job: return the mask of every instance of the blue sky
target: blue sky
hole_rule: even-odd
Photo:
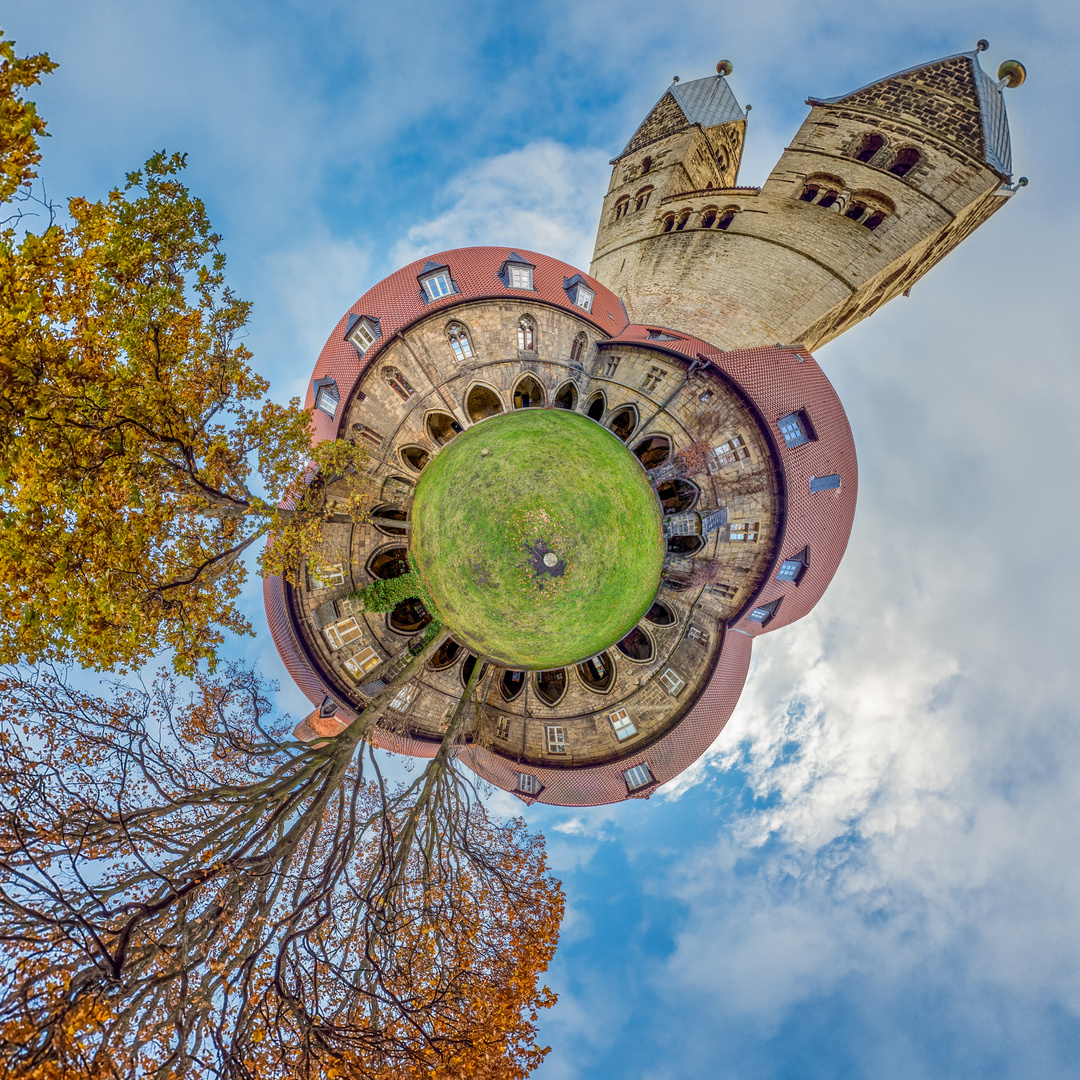
[[[991,40],[987,70],[1013,55],[1028,64],[1029,82],[1008,95],[1016,167],[1032,184],[911,292],[818,354],[847,407],[860,455],[860,503],[847,559],[813,616],[758,643],[747,689],[729,726],[701,764],[648,802],[580,812],[532,807],[568,893],[568,914],[551,981],[562,997],[542,1027],[554,1050],[538,1074],[544,1080],[709,1078],[1030,1078],[1080,1076],[1080,726],[1077,707],[1076,417],[1080,396],[1076,269],[1080,13],[1065,2],[836,3],[472,3],[352,4],[8,0],[2,24],[25,51],[48,49],[62,66],[37,96],[51,131],[43,168],[51,195],[99,194],[160,147],[189,151],[191,186],[204,197],[225,243],[235,288],[256,302],[249,343],[281,399],[302,391],[320,346],[346,305],[399,264],[426,252],[474,243],[520,244],[587,267],[608,164],[673,76],[700,77],[730,57],[735,95],[754,106],[741,183],[760,183],[805,112],[805,97],[839,94],[892,71]],[[303,708],[263,633],[234,648],[281,676],[283,704]],[[262,626],[260,597],[249,589],[251,620]]]

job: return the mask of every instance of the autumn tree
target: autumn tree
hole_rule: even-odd
[[[401,682],[379,693],[355,722],[338,735],[307,746],[289,739],[275,720],[260,679],[239,669],[201,678],[197,698],[185,705],[164,675],[151,690],[118,687],[106,698],[76,691],[57,670],[9,671],[0,689],[0,911],[0,950],[0,1062],[13,1071],[62,1065],[76,1052],[91,1067],[124,1060],[136,1075],[169,1077],[187,1071],[242,1078],[470,1076],[521,1080],[545,1053],[535,1042],[535,1014],[554,999],[537,981],[554,950],[562,907],[559,885],[547,876],[542,838],[527,833],[522,822],[493,820],[455,758],[463,740],[476,726],[478,664],[436,755],[409,784],[388,784],[372,745],[378,721]],[[400,676],[408,680],[446,638],[436,634]],[[3,1033],[12,1030],[37,1032],[31,1041],[10,1042]]]
[[[185,155],[161,152],[101,201],[69,199],[66,218],[38,234],[10,221],[0,232],[0,663],[61,657],[92,668],[133,667],[163,648],[173,649],[180,671],[213,654],[225,631],[250,631],[234,604],[245,575],[239,555],[272,530],[276,542],[261,555],[264,572],[293,571],[306,551],[316,549],[324,522],[361,512],[364,451],[343,440],[311,445],[310,416],[296,399],[284,407],[267,399],[268,382],[253,370],[242,337],[251,308],[226,285],[224,256],[203,204],[181,181]],[[44,55],[18,61],[5,41],[0,76],[0,193],[11,199],[33,182],[43,124],[18,92],[53,66]]]

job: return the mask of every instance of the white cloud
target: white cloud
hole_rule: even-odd
[[[446,185],[446,208],[433,218],[413,225],[393,252],[395,265],[402,265],[430,253],[473,245],[523,247],[560,258],[576,266],[588,269],[599,211],[599,195],[605,190],[609,171],[606,154],[594,149],[577,150],[547,139],[472,164]]]

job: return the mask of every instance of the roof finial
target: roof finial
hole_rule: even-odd
[[[1023,64],[1016,60],[1008,60],[999,65],[998,74],[999,85],[1003,84],[1009,88],[1015,88],[1021,85],[1026,79],[1026,70]]]
[[[725,59],[718,62],[716,66],[716,71],[719,76],[728,76],[732,74],[734,69],[733,65],[730,61]]]
[[[976,51],[981,52],[988,50],[990,46],[989,41],[985,39],[980,39],[976,45]]]
[[[680,79],[678,75],[674,75],[672,80],[673,84],[677,83],[681,80]]]

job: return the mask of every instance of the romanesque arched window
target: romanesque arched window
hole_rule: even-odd
[[[721,230],[727,230],[733,221],[737,210],[729,208],[723,211],[717,223],[717,228]]]
[[[407,401],[415,391],[397,368],[388,367],[383,369],[383,374],[388,384],[398,395],[403,400]]]
[[[819,189],[815,186],[811,185],[805,185],[799,197],[801,201],[813,203],[819,193]]]
[[[707,229],[712,227],[716,220],[717,215],[717,211],[715,207],[709,207],[703,213],[701,223],[701,227]]]
[[[691,211],[685,210],[679,217],[676,226],[676,231],[680,231],[684,229],[691,215]]]
[[[448,341],[456,360],[460,362],[473,357],[474,355],[468,333],[460,323],[450,323],[447,329]]]
[[[839,193],[834,190],[828,190],[816,205],[822,208],[830,208],[836,205],[839,199]]]
[[[583,331],[575,337],[571,347],[570,358],[571,362],[580,362],[584,351],[588,343],[588,339]]]
[[[629,209],[630,201],[630,196],[623,196],[617,201],[614,212],[614,220],[619,220],[626,214]]]
[[[865,136],[859,144],[857,149],[854,155],[855,159],[861,162],[868,163],[875,157],[885,144],[885,139],[879,134],[873,133]]]
[[[535,351],[536,347],[536,331],[534,321],[528,316],[523,316],[519,321],[517,330],[518,342],[518,349],[525,351]]]
[[[663,220],[662,232],[671,232],[675,223],[675,218],[674,214],[667,214]]]
[[[899,176],[904,176],[914,168],[921,159],[921,155],[918,150],[911,147],[905,147],[900,150],[889,170],[893,174]]]
[[[859,202],[854,202],[850,208],[845,212],[844,216],[856,222],[860,221],[866,213],[867,207],[863,204]]]
[[[654,189],[651,185],[640,190],[635,197],[635,210],[640,211],[647,207],[651,195]]]

